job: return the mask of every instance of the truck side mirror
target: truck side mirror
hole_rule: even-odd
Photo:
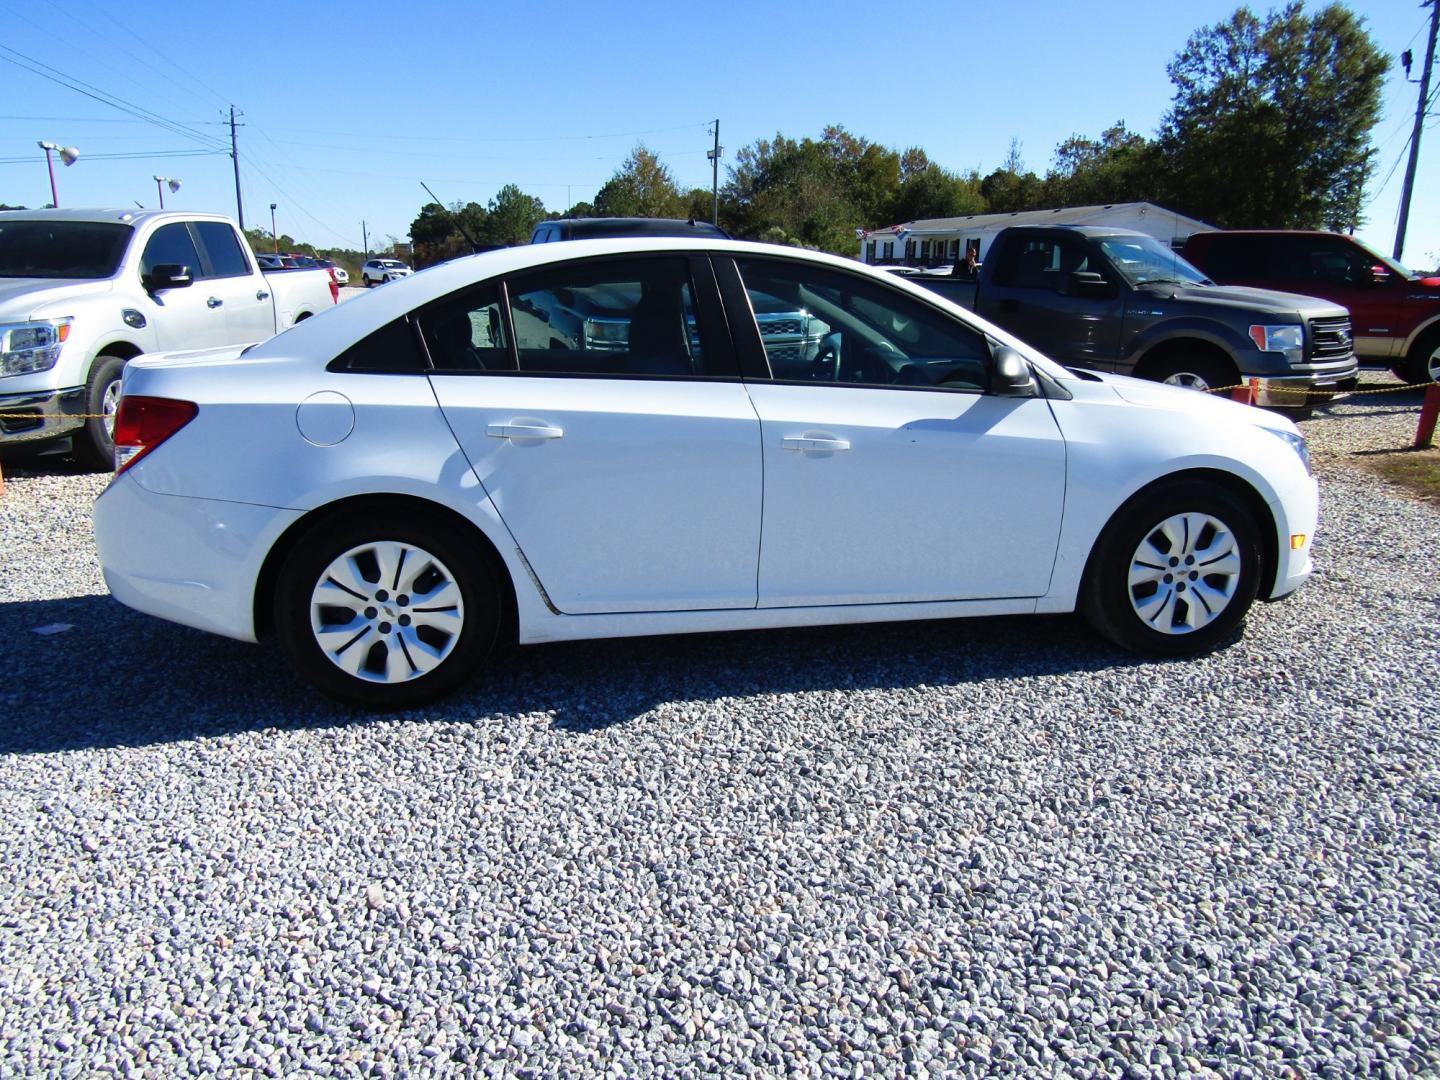
[[[1009,346],[1000,346],[994,352],[990,389],[996,396],[1029,397],[1036,393],[1037,385],[1028,363],[1019,352]]]
[[[190,267],[178,264],[156,264],[145,278],[143,282],[148,292],[156,292],[167,289],[189,287],[193,281]]]
[[[1378,264],[1371,267],[1370,273],[1372,285],[1379,286],[1385,285],[1389,283],[1391,277],[1391,273],[1389,269],[1383,265]]]
[[[1100,273],[1092,271],[1074,271],[1069,276],[1067,286],[1068,294],[1074,296],[1100,299],[1111,298],[1117,294],[1116,287],[1105,279]]]

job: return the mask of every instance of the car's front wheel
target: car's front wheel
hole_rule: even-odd
[[[1212,650],[1241,624],[1257,593],[1261,567],[1260,530],[1245,504],[1225,489],[1198,482],[1187,482],[1144,493],[1123,507],[1105,530],[1093,554],[1082,591],[1082,611],[1100,634],[1131,650],[1158,655],[1184,655]]]
[[[108,471],[114,469],[114,428],[120,400],[125,361],[121,357],[102,355],[95,359],[86,383],[85,398],[86,420],[76,439],[74,455],[78,463],[87,468],[97,471]]]
[[[480,666],[493,648],[501,616],[495,575],[485,559],[443,522],[430,516],[369,511],[331,517],[314,525],[290,553],[277,578],[273,604],[279,643],[301,674],[324,692],[342,701],[373,708],[399,708],[423,703],[453,691]]]

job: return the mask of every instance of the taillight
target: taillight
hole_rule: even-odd
[[[334,269],[329,267],[329,273],[330,279],[329,286],[332,297],[332,303],[338,303],[339,295],[339,289],[338,278]]]
[[[116,475],[122,472],[178,431],[197,415],[198,407],[195,403],[181,400],[129,395],[122,397],[116,417],[113,437]]]

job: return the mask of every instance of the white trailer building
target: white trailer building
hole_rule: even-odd
[[[975,247],[982,262],[992,240],[1002,229],[1014,226],[1071,224],[1076,225],[1107,225],[1146,233],[1178,250],[1192,233],[1215,229],[1208,223],[1179,214],[1147,201],[1104,205],[926,219],[863,232],[860,258],[868,264],[926,267],[952,265],[961,260],[967,247]]]

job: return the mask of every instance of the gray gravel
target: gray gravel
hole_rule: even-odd
[[[1290,602],[1258,608],[1242,641],[1207,660],[1143,664],[1101,642],[1071,618],[991,620],[561,645],[518,651],[488,678],[437,708],[378,719],[334,708],[297,683],[271,648],[244,646],[133,614],[106,598],[91,547],[87,506],[105,478],[10,464],[0,510],[0,717],[0,1073],[194,1075],[733,1075],[1401,1076],[1440,1073],[1440,767],[1435,726],[1440,642],[1440,515],[1354,468],[1354,451],[1406,442],[1413,433],[1418,394],[1338,404],[1306,422],[1324,488],[1318,576]]]

